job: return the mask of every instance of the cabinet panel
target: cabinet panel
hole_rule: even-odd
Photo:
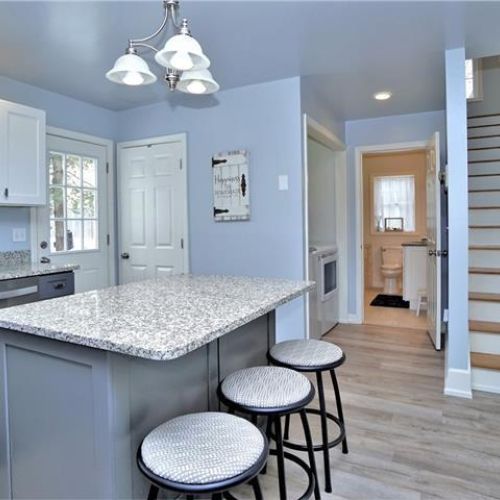
[[[3,150],[0,155],[1,161],[0,168],[2,172],[0,176],[0,204],[5,205],[44,205],[46,201],[46,190],[45,131],[45,112],[40,110],[0,100],[0,112],[3,126],[0,132],[2,136],[0,143]]]

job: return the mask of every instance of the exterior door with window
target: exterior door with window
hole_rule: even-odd
[[[49,186],[48,198],[49,202],[46,207],[38,209],[38,246],[40,259],[56,264],[78,264],[81,268],[75,272],[75,290],[79,292],[110,286],[108,263],[107,190],[106,147],[57,136],[47,135],[48,182]]]

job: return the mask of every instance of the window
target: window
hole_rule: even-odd
[[[374,202],[373,210],[374,218],[374,229],[379,232],[383,232],[397,226],[395,219],[402,219],[402,230],[405,232],[415,232],[415,177],[412,175],[404,175],[402,176],[383,176],[375,177],[373,186]]]
[[[481,74],[480,59],[467,59],[465,62],[465,80],[466,98],[469,100],[478,100],[482,99],[482,85]]]
[[[98,249],[97,179],[97,172],[98,164],[97,159],[84,157],[76,155],[51,151],[49,155],[49,202],[50,224],[50,249],[51,253],[87,250]]]

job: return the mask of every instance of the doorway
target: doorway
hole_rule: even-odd
[[[49,127],[47,137],[48,205],[32,210],[32,229],[37,234],[32,234],[32,253],[36,261],[60,265],[78,265],[79,269],[75,270],[75,291],[80,292],[107,287],[114,284],[113,234],[113,171],[112,167],[113,151],[112,141]]]
[[[358,193],[358,235],[359,247],[357,263],[358,273],[358,310],[360,314],[360,323],[383,326],[397,326],[428,331],[436,349],[441,349],[440,258],[441,254],[440,239],[439,138],[437,133],[428,142],[358,148],[356,166]]]
[[[187,192],[186,134],[175,135],[120,144],[118,148],[119,154],[118,182],[119,272],[119,283],[125,283],[181,273],[189,271]]]

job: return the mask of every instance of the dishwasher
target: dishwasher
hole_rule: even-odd
[[[74,272],[65,272],[43,275],[17,278],[0,281],[0,309],[16,305],[45,300],[62,296],[74,294]]]

